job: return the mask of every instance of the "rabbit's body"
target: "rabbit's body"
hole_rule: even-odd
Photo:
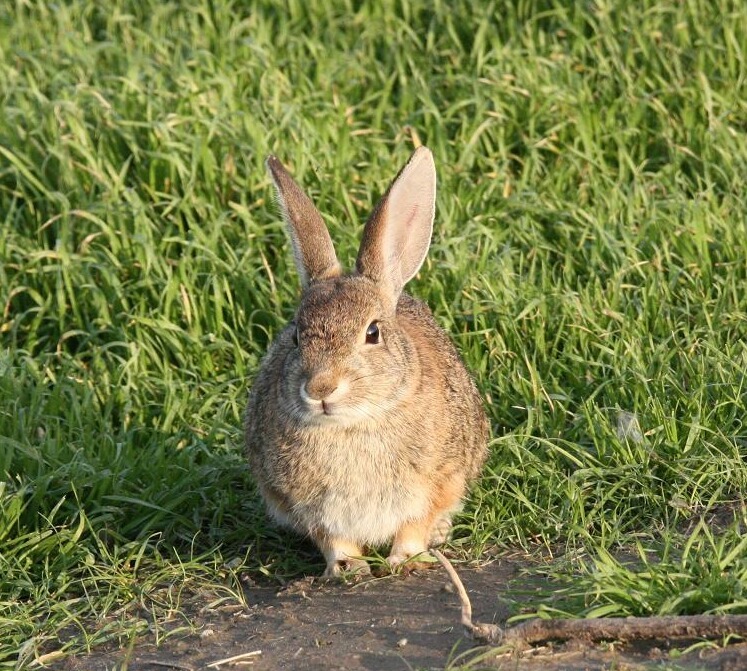
[[[273,517],[304,532],[323,527],[332,535],[345,537],[362,545],[378,545],[390,541],[403,522],[425,516],[439,488],[475,478],[484,457],[487,426],[477,409],[481,402],[450,341],[435,323],[426,305],[404,294],[398,304],[397,327],[403,333],[401,356],[409,357],[408,375],[420,368],[416,377],[387,375],[381,391],[385,401],[375,400],[384,410],[361,409],[359,422],[347,417],[339,421],[331,417],[277,416],[278,396],[285,407],[291,407],[297,391],[291,326],[280,335],[255,381],[247,424],[249,458]],[[451,410],[445,417],[434,411],[445,397]],[[425,353],[426,358],[441,365],[421,367],[419,359]],[[425,325],[430,339],[419,338]],[[465,386],[472,392],[466,399],[463,394]]]
[[[401,292],[401,287],[422,262],[424,251],[418,249],[405,272],[391,273],[386,265],[361,256],[383,254],[371,229],[375,217],[386,218],[388,200],[414,159],[394,183],[367,225],[368,253],[365,232],[356,274],[341,275],[329,238],[321,235],[308,201],[281,166],[270,164],[289,223],[302,276],[307,281],[295,319],[278,337],[266,355],[253,386],[245,421],[247,454],[269,512],[278,521],[312,537],[328,559],[327,574],[335,574],[344,566],[362,570],[366,566],[356,558],[364,548],[395,541],[388,561],[395,565],[445,539],[453,512],[459,508],[467,484],[477,476],[486,456],[488,425],[478,393],[454,347],[425,304]],[[316,250],[302,249],[304,240],[316,240]],[[412,209],[416,220],[426,208],[419,206]],[[311,221],[316,233],[300,230]],[[397,240],[397,256],[406,241]],[[424,243],[427,251],[430,229]]]

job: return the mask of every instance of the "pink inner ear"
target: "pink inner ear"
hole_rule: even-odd
[[[435,210],[436,177],[432,154],[424,147],[420,147],[414,154],[392,184],[367,224],[357,263],[358,270],[374,278],[388,278],[391,292],[397,296],[404,285],[415,275],[422,264],[430,244]]]
[[[399,267],[390,271],[400,277],[403,284],[415,275],[423,261],[430,243],[435,205],[435,170],[430,152],[419,150],[392,185],[386,210],[388,220],[386,228],[390,231],[383,236],[390,246],[388,258]]]
[[[417,204],[414,204],[409,210],[409,215],[406,220],[405,225],[409,228],[418,214],[419,208]]]

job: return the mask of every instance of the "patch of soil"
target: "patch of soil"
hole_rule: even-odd
[[[112,650],[70,659],[53,667],[61,671],[103,671],[115,667],[135,671],[200,671],[248,669],[255,671],[298,669],[306,671],[405,671],[417,669],[444,669],[450,662],[456,665],[472,660],[471,669],[487,668],[523,671],[677,669],[733,671],[747,669],[747,643],[720,649],[702,649],[672,661],[664,645],[618,649],[611,645],[590,648],[570,645],[543,648],[475,659],[481,653],[466,640],[460,623],[460,605],[445,572],[440,567],[403,577],[371,579],[348,585],[305,578],[279,591],[265,586],[247,587],[248,609],[233,607],[213,610],[197,607],[191,615],[199,633],[178,638],[170,636],[159,648],[145,640],[131,651]],[[495,562],[479,568],[458,567],[471,599],[475,621],[502,623],[509,612],[500,597],[510,579],[514,590],[520,562]],[[467,654],[456,662],[456,655]]]

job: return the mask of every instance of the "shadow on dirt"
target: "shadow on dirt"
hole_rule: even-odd
[[[326,583],[309,578],[298,580],[280,591],[266,586],[249,586],[246,591],[248,609],[235,604],[211,608],[194,602],[190,615],[198,633],[179,638],[174,636],[158,647],[145,639],[131,651],[112,650],[67,660],[53,668],[66,671],[102,671],[116,668],[137,671],[236,669],[267,671],[279,669],[302,669],[306,671],[406,671],[416,669],[440,669],[468,664],[470,669],[514,669],[524,671],[673,669],[735,671],[747,669],[747,643],[722,649],[704,648],[674,659],[663,645],[620,649],[610,644],[591,648],[568,645],[476,659],[479,654],[465,638],[460,623],[460,604],[443,569],[437,568],[408,576],[372,579],[353,584]],[[473,605],[475,619],[484,622],[503,622],[508,614],[507,602],[500,598],[510,584],[516,590],[521,561],[497,561],[480,568],[459,568]]]

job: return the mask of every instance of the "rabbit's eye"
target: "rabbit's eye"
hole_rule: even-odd
[[[299,340],[298,327],[296,327],[293,332],[293,343],[295,347],[299,347]]]
[[[366,331],[366,344],[378,344],[380,337],[380,332],[378,324],[375,320],[368,327]]]

